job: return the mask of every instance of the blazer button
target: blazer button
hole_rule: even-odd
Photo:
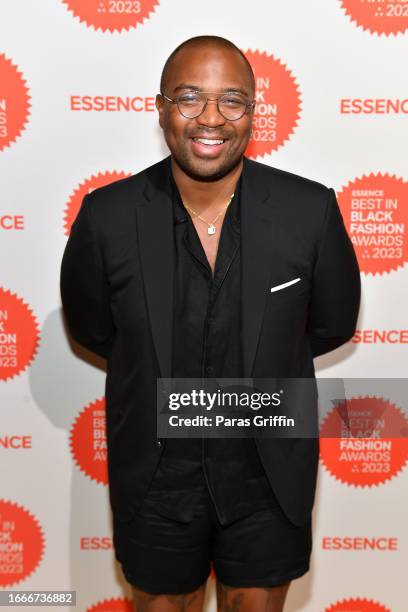
[[[207,366],[205,369],[206,374],[210,375],[214,372],[214,368],[211,366]]]
[[[156,440],[156,445],[159,447],[163,446],[162,445],[162,441],[159,439]]]

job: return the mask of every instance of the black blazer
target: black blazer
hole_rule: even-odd
[[[71,230],[62,261],[61,276],[62,302],[70,332],[78,343],[107,359],[106,400],[110,505],[117,519],[130,520],[141,506],[164,447],[156,432],[156,377],[171,377],[173,305],[173,226],[169,156],[139,173],[97,189],[86,196]],[[244,158],[241,199],[242,345],[245,377],[315,377],[313,358],[339,347],[354,335],[360,303],[360,274],[354,250],[345,228],[334,191],[317,182]],[[304,524],[310,517],[315,495],[319,448],[318,438],[264,439],[256,440],[259,454],[271,485],[287,517],[296,525]],[[296,278],[301,280],[275,292],[271,288]]]

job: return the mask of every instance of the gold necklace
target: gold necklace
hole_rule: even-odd
[[[230,198],[227,204],[215,218],[211,223],[208,222],[200,216],[200,215],[185,204],[184,205],[185,207],[195,215],[202,221],[208,225],[208,227],[207,231],[209,235],[214,235],[216,232],[216,228],[214,224],[222,213],[229,205],[232,200],[234,193],[233,193]]]

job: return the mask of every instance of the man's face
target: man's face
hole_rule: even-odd
[[[202,115],[192,119],[185,118],[178,110],[177,105],[157,96],[156,105],[159,112],[159,121],[164,133],[165,140],[177,165],[188,175],[198,180],[215,180],[224,176],[235,167],[241,160],[250,138],[253,112],[247,111],[240,119],[233,121],[225,119],[218,111],[216,102],[210,99]],[[244,61],[236,51],[206,46],[181,50],[176,56],[171,64],[164,93],[172,99],[192,89],[208,92],[211,99],[231,90],[238,90],[245,94],[248,101],[252,102],[254,95],[251,79]],[[204,144],[197,141],[198,138],[217,140],[223,140],[223,144]]]

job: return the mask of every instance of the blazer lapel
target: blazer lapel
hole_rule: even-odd
[[[276,243],[278,223],[277,214],[271,201],[271,194],[262,171],[262,167],[244,156],[244,163],[242,179],[241,212],[241,259],[242,271],[241,288],[242,322],[242,342],[244,378],[253,377],[253,370],[266,302],[268,295],[269,280],[278,274],[278,263],[274,253],[277,247]]]
[[[144,192],[144,200],[136,207],[137,213],[137,226],[144,285],[153,339],[161,377],[170,379],[172,372],[173,289],[174,252],[173,247],[173,214],[170,177],[170,156],[154,166],[153,170],[147,175],[147,182]]]

